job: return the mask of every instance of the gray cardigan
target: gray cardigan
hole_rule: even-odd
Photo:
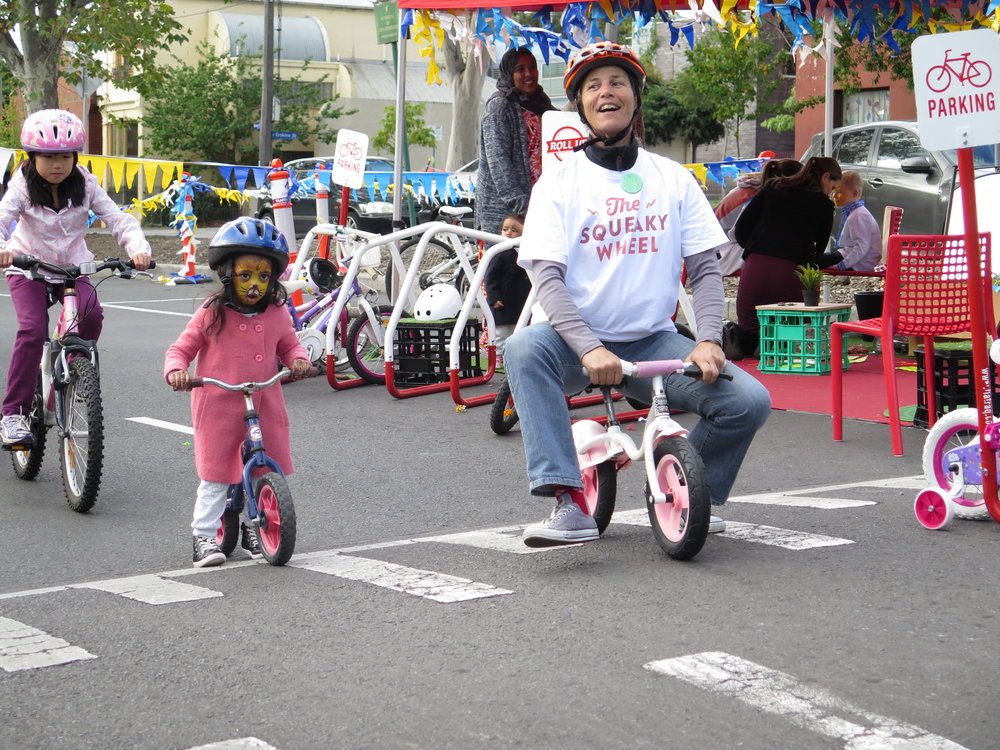
[[[494,95],[486,103],[481,125],[478,180],[476,185],[475,206],[476,226],[485,231],[499,234],[503,219],[510,213],[522,214],[526,213],[531,187],[527,137],[522,108],[517,104],[499,95]]]

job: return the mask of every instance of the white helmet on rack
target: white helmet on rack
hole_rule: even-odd
[[[455,287],[449,284],[439,283],[431,286],[421,292],[415,303],[414,318],[421,321],[433,321],[456,318],[462,307],[463,299],[461,295]]]

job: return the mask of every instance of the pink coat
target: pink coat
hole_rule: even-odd
[[[216,337],[206,333],[210,310],[203,305],[192,317],[184,331],[165,353],[164,377],[177,370],[186,370],[197,356],[194,376],[208,376],[231,383],[267,380],[277,372],[277,359],[289,367],[295,358],[308,359],[308,354],[295,335],[286,307],[271,306],[257,316],[249,317],[227,307],[223,327]],[[196,470],[202,480],[233,484],[241,480],[243,466],[240,450],[245,433],[243,397],[241,393],[225,391],[214,386],[193,389],[191,400]],[[260,417],[267,452],[287,474],[294,470],[290,452],[289,422],[280,384],[254,393],[253,400]]]

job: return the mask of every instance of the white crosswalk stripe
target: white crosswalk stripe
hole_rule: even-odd
[[[346,555],[331,551],[301,555],[290,561],[290,566],[363,582],[424,598],[441,603],[453,603],[514,593],[512,591],[458,577],[371,559]]]
[[[96,658],[96,656],[81,648],[73,646],[61,639],[12,619],[0,617],[0,668],[8,672],[40,668]]]
[[[245,737],[247,738],[232,739],[199,746],[190,748],[188,750],[278,750],[275,747],[255,737]]]
[[[850,750],[889,750],[893,748],[906,748],[910,750],[966,750],[961,745],[915,726],[861,709],[821,689],[802,684],[791,675],[765,667],[724,652],[706,652],[651,662],[643,666],[650,671],[680,679],[703,689],[722,694],[743,702],[757,709],[780,717],[797,726],[843,743]]]
[[[75,585],[73,588],[100,590],[149,604],[158,605],[210,598],[221,597],[223,593],[177,581],[164,579],[154,575],[141,575],[127,578],[112,579]]]

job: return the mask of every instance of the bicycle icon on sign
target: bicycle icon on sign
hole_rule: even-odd
[[[931,91],[938,93],[945,91],[951,84],[954,76],[962,84],[968,83],[977,88],[981,88],[987,85],[992,77],[992,71],[990,65],[984,60],[969,60],[970,52],[949,58],[950,49],[945,51],[943,64],[931,67],[926,76],[926,84]],[[955,63],[961,63],[960,68],[956,69]]]
[[[341,144],[339,148],[339,155],[342,157],[346,157],[355,159],[359,159],[361,156],[361,148],[356,142],[347,142]]]

